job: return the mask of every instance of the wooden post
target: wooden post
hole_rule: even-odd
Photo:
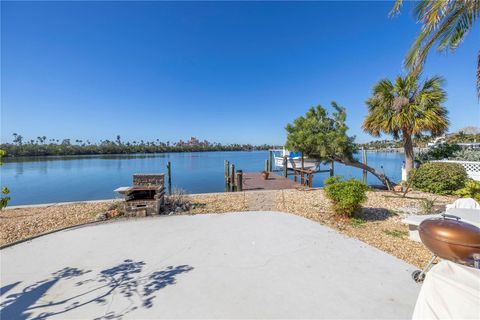
[[[171,175],[171,163],[169,160],[167,163],[167,168],[168,184],[168,190],[170,196],[172,194],[172,190]]]
[[[367,165],[367,157],[365,148],[362,147],[362,160],[363,164]],[[367,183],[367,171],[365,170],[363,170],[363,181],[366,185]]]
[[[233,191],[234,191],[235,185],[235,166],[233,163],[231,166],[231,170],[230,175],[231,173],[230,183],[232,190]]]
[[[229,166],[229,162],[230,161],[226,160],[224,162],[224,172],[225,188],[225,192],[229,192],[230,191],[229,184]]]
[[[313,171],[311,170],[309,170],[307,175],[307,179],[308,187],[310,187],[310,189],[313,185]]]
[[[272,172],[273,168],[273,163],[274,159],[273,155],[273,151],[270,150],[269,153],[269,170],[267,171]]]
[[[287,160],[287,156],[284,156],[283,163],[283,173],[284,177],[287,177],[287,164],[288,166]]]
[[[269,159],[265,160],[264,167],[264,171],[269,172],[268,168],[269,170],[269,160],[267,160]]]
[[[242,191],[243,189],[243,171],[241,170],[237,170],[237,187],[236,191]]]
[[[303,151],[301,154],[301,184],[304,185],[304,158]]]
[[[330,177],[334,176],[334,162],[333,159],[330,163]]]

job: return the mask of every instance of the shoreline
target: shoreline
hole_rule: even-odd
[[[29,208],[40,208],[56,206],[83,204],[107,203],[112,202],[118,202],[124,200],[121,198],[112,198],[110,199],[87,200],[69,201],[62,202],[42,203],[30,204],[10,206],[5,207],[1,210],[11,210]],[[263,191],[242,191],[240,192],[222,192],[202,193],[188,194],[184,194],[184,196],[189,197],[209,195],[219,195],[232,193],[255,192],[265,192]]]
[[[167,154],[171,153],[175,154],[192,153],[205,153],[228,152],[267,152],[271,149],[246,149],[242,150],[196,150],[174,151],[152,152],[138,152],[116,153],[86,153],[64,154],[33,155],[9,155],[8,153],[2,157],[4,163],[11,162],[15,162],[14,160],[42,159],[43,160],[59,158],[63,160],[70,158],[79,158],[83,157],[88,158],[113,156],[111,157],[146,156],[146,157],[151,156]],[[384,148],[382,149],[365,149],[367,152],[404,153],[404,148]],[[414,148],[415,153],[416,152],[427,149],[425,148]],[[354,153],[362,152],[362,148],[357,148]]]

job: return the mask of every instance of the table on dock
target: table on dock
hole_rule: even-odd
[[[260,172],[243,172],[243,191],[264,190],[273,190],[294,189],[302,186],[301,185],[289,179],[271,172],[269,173],[269,177],[266,181]]]

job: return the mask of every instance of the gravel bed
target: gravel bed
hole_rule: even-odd
[[[95,217],[98,213],[106,211],[109,206],[114,202],[79,203],[71,204],[54,205],[46,207],[36,207],[9,209],[0,210],[0,244],[1,246],[52,231],[62,229],[68,227],[95,221]]]
[[[248,206],[246,198],[245,192],[239,192],[237,193],[226,193],[204,194],[192,195],[187,198],[191,203],[194,207],[188,212],[191,214],[216,213],[235,212],[248,210]]]

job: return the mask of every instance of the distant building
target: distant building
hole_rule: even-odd
[[[459,143],[457,144],[463,148],[468,149],[480,149],[480,142],[468,142],[464,143]]]
[[[196,146],[200,145],[200,144],[199,140],[195,137],[191,137],[189,141],[188,140],[188,145],[192,146]]]

